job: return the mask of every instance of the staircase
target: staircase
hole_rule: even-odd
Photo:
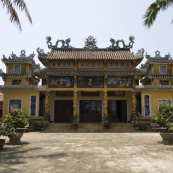
[[[45,131],[46,132],[135,132],[133,125],[134,124],[128,123],[112,123],[110,127],[111,128],[105,129],[102,123],[79,123],[77,128],[75,128],[70,124],[72,123],[65,123],[67,124],[59,123],[49,123]]]

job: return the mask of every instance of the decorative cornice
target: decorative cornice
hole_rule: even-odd
[[[27,89],[46,89],[46,85],[0,85],[0,90],[9,89],[15,90],[14,89],[16,90]]]
[[[32,77],[34,76],[30,73],[20,74],[22,73],[0,73],[0,76],[3,77]]]

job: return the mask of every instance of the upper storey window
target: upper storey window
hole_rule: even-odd
[[[166,66],[160,66],[159,70],[160,74],[167,74],[167,70]]]
[[[21,73],[21,65],[17,64],[15,64],[14,67],[14,73]]]

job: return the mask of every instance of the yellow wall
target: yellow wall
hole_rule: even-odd
[[[166,91],[162,90],[163,91],[155,90],[157,91],[148,90],[144,90],[146,91],[141,91],[141,104],[142,112],[142,116],[145,117],[144,114],[144,95],[150,95],[150,111],[151,115],[155,112],[158,107],[158,101],[161,100],[168,99],[172,100],[172,106],[173,104],[173,93],[170,89],[170,91]]]
[[[4,90],[4,94],[3,107],[3,115],[5,115],[9,113],[9,103],[10,99],[18,99],[22,100],[21,107],[21,109],[27,114],[25,115],[29,115],[30,111],[30,96],[32,95],[36,95],[36,116],[38,116],[39,110],[39,91],[35,90]]]
[[[153,72],[154,70],[154,74],[159,74],[159,69],[160,65],[163,66],[167,66],[167,74],[172,74],[172,65],[170,64],[154,64],[153,66],[152,64],[152,69],[155,69],[151,71]]]
[[[71,97],[58,97],[57,98],[56,93],[57,92],[53,91],[51,93],[50,91],[49,100],[49,108],[50,120],[53,121],[54,121],[54,101],[57,100],[73,100],[73,99],[72,95]],[[130,121],[131,115],[131,92],[125,92],[125,97],[108,97],[108,100],[127,100],[127,121]],[[102,117],[103,115],[103,92],[100,92],[100,96],[90,97],[92,96],[88,97],[84,96],[82,98],[81,93],[81,91],[79,91],[77,92],[78,106],[78,115],[80,115],[79,112],[79,101],[82,100],[102,100]]]

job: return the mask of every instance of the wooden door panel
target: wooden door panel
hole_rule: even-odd
[[[54,105],[54,122],[71,122],[71,118],[73,115],[73,101],[71,100],[55,100]]]

